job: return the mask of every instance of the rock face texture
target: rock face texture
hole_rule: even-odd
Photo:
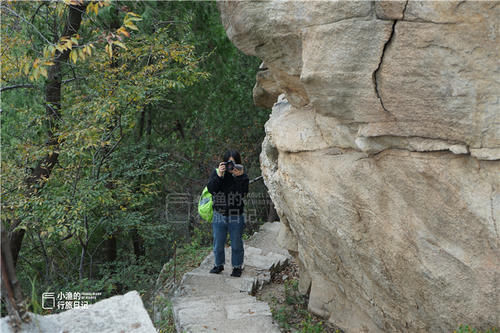
[[[500,2],[458,1],[298,1],[222,2],[218,3],[226,33],[238,48],[263,60],[275,83],[272,89],[267,75],[265,91],[284,92],[279,98],[266,125],[261,161],[264,178],[283,225],[278,239],[298,258],[301,268],[300,290],[310,293],[309,309],[350,332],[448,332],[465,323],[482,329],[500,325]],[[262,92],[254,97],[271,95]]]

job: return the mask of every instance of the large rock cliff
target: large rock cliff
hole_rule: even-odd
[[[264,96],[258,104],[267,105],[282,91],[267,124],[261,159],[262,173],[283,224],[280,240],[299,259],[301,267],[301,291],[310,292],[310,310],[327,318],[348,332],[449,331],[464,323],[483,328],[500,325],[500,31],[500,2],[464,1],[386,1],[276,1],[218,2],[222,20],[229,37],[238,48],[265,61],[259,77],[264,83],[254,89],[254,97]]]

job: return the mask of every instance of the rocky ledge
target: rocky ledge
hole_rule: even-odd
[[[349,332],[449,332],[464,323],[483,329],[500,326],[500,65],[500,1],[279,1],[218,1],[227,35],[238,48],[263,60],[254,92],[257,105],[274,106],[267,126],[261,157],[262,174],[283,225],[280,240],[296,256],[300,266],[300,289],[310,293],[308,308]]]

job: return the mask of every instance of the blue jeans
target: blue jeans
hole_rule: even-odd
[[[214,248],[215,265],[217,266],[224,265],[225,261],[225,253],[224,249],[228,231],[229,232],[231,241],[231,262],[233,267],[242,267],[244,256],[244,249],[242,237],[245,224],[245,220],[244,215],[233,215],[225,216],[214,210],[212,225],[214,244],[213,250]]]

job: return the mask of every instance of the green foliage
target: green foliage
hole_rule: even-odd
[[[175,321],[173,315],[173,310],[171,302],[166,297],[161,304],[162,312],[160,316],[160,320],[154,323],[156,328],[159,333],[176,333]]]
[[[300,294],[298,290],[298,280],[294,279],[290,280],[287,280],[284,282],[285,298],[286,303],[290,305],[299,304],[305,304],[306,300],[305,296]]]
[[[17,228],[26,230],[17,266],[18,277],[26,294],[31,294],[31,308],[37,312],[42,291],[85,291],[102,292],[102,298],[135,289],[145,294],[165,262],[171,262],[176,244],[176,279],[180,278],[183,270],[198,264],[211,250],[211,224],[198,221],[193,206],[185,224],[168,223],[165,217],[166,198],[172,193],[186,193],[193,204],[206,183],[211,170],[219,161],[224,149],[232,147],[241,151],[244,163],[251,178],[259,175],[258,156],[269,111],[254,107],[252,99],[252,91],[259,60],[242,54],[229,41],[221,24],[215,2],[107,1],[89,3],[77,36],[60,39],[68,11],[64,3],[15,2],[8,5],[32,25],[11,15],[4,15],[1,23],[2,45],[2,87],[17,84],[30,84],[29,88],[7,90],[2,93],[2,217],[2,223],[9,227],[17,220],[22,221]],[[62,81],[60,117],[55,120],[49,117],[45,103],[46,78],[43,68],[50,69],[55,52],[71,48],[69,62],[61,64]],[[54,152],[58,152],[58,159],[49,177],[43,177],[30,190],[26,180],[40,161]],[[58,145],[46,145],[51,130]]]
[[[164,265],[161,279],[165,281],[170,279],[176,282],[179,282],[183,275],[187,272],[199,266],[202,260],[209,254],[212,249],[212,246],[202,246],[194,241],[190,243],[185,244],[177,249],[174,257]]]
[[[321,321],[319,322],[314,322],[311,315],[309,313],[306,318],[307,319],[302,320],[301,323],[301,330],[299,330],[303,333],[320,333],[324,331],[323,323]]]
[[[270,304],[273,319],[279,324],[281,331],[288,332],[306,332],[310,333],[321,332],[331,332],[340,333],[341,331],[328,323],[324,323],[320,318],[312,314],[308,310],[308,299],[306,295],[300,295],[298,288],[298,280],[294,278],[285,281],[281,288],[275,290],[272,294]]]
[[[31,285],[31,293],[28,306],[29,311],[30,311],[37,314],[42,314],[43,310],[39,302],[40,293],[39,292],[36,287],[36,278],[32,278],[28,277],[29,281]]]
[[[496,328],[492,328],[485,330],[487,331],[478,330],[475,328],[471,327],[467,325],[460,325],[458,329],[459,330],[454,330],[454,333],[498,333],[500,329]]]
[[[211,246],[212,242],[212,227],[210,222],[201,221],[201,222],[198,226],[194,227],[193,232],[191,239],[192,239],[191,244],[196,244],[200,247],[209,246]]]
[[[279,326],[283,329],[288,330],[292,327],[289,323],[289,322],[291,315],[291,309],[287,307],[280,307],[276,309],[273,308],[271,312],[274,319],[278,322]]]

